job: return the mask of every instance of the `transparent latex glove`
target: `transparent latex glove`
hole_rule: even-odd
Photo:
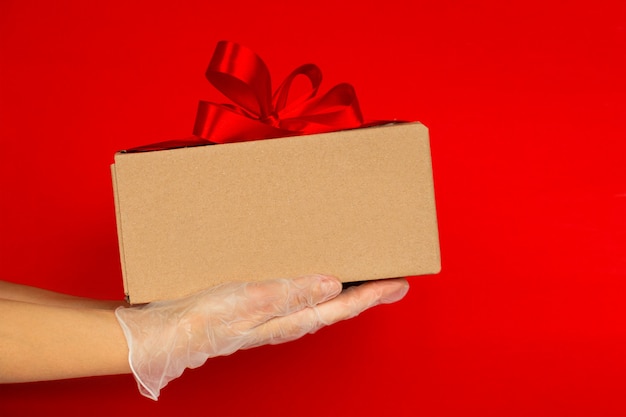
[[[129,362],[142,394],[154,400],[158,398],[160,391],[170,381],[180,376],[186,368],[200,367],[210,357],[228,355],[238,350],[269,344],[276,344],[294,340],[308,333],[313,333],[323,326],[354,317],[366,309],[378,304],[394,302],[402,298],[408,290],[408,283],[403,279],[376,281],[349,288],[342,292],[341,283],[334,276],[312,275],[291,279],[282,279],[253,283],[230,283],[211,288],[185,298],[150,303],[139,307],[121,307],[116,310],[116,316],[123,329],[129,348]]]

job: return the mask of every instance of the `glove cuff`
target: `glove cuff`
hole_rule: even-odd
[[[134,377],[138,385],[139,392],[144,396],[157,402],[161,390],[171,380],[181,375],[182,370],[177,375],[167,378],[166,371],[169,357],[167,346],[150,346],[157,344],[150,338],[154,337],[154,330],[142,323],[143,310],[135,307],[128,308],[119,306],[115,311],[115,315],[122,329],[126,339],[129,351],[128,361]],[[161,335],[164,340],[167,335]]]

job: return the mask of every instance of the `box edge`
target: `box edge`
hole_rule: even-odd
[[[118,246],[120,257],[120,262],[122,274],[123,287],[126,301],[130,303],[130,295],[128,285],[128,281],[125,260],[123,238],[123,231],[121,219],[120,200],[118,192],[116,168],[114,163],[110,165],[114,201],[116,221],[116,225],[118,240]]]

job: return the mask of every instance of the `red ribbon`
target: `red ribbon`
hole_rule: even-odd
[[[354,89],[350,84],[340,83],[323,95],[317,95],[322,79],[321,71],[315,64],[305,64],[295,69],[272,94],[270,73],[264,61],[250,49],[232,42],[220,41],[217,45],[206,73],[206,79],[235,104],[222,104],[200,100],[193,132],[194,138],[159,143],[135,148],[126,152],[133,152],[166,149],[175,147],[194,146],[210,143],[227,143],[334,131],[364,126],[363,119]],[[294,80],[300,76],[305,76],[310,82],[310,89],[299,98],[289,100],[289,91]]]
[[[321,70],[315,64],[305,64],[295,69],[272,94],[270,73],[262,59],[251,50],[236,43],[221,41],[217,45],[205,76],[218,90],[235,103],[235,105],[200,101],[193,133],[198,137],[216,143],[235,142],[325,132],[359,127],[364,123],[354,89],[351,85],[345,83],[339,84],[322,96],[317,96],[322,78]],[[299,75],[309,79],[311,85],[309,91],[297,99],[289,101],[289,91],[293,82]]]

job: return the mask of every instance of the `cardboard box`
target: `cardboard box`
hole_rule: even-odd
[[[132,304],[183,296],[204,288],[228,281],[252,281],[316,273],[333,274],[346,282],[438,273],[441,269],[428,131],[421,123],[406,123],[304,136],[136,153],[117,153],[112,168],[121,259],[126,294]]]

